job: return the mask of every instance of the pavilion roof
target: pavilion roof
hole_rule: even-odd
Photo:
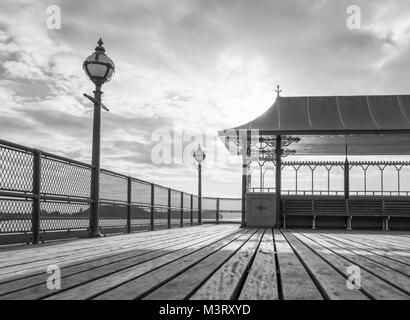
[[[349,145],[349,154],[371,155],[396,154],[410,154],[410,95],[374,95],[372,96],[317,96],[295,97],[278,97],[273,105],[264,113],[250,122],[230,129],[219,131],[219,136],[223,137],[228,140],[238,136],[240,130],[251,130],[252,134],[256,133],[260,136],[275,136],[280,135],[302,138],[298,144],[292,144],[291,149],[296,150],[296,154],[305,155],[313,155],[317,154],[336,155],[345,154],[345,146]]]

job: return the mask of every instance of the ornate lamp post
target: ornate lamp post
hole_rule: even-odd
[[[198,223],[201,224],[202,222],[201,218],[202,200],[201,183],[202,185],[201,178],[201,165],[202,161],[207,157],[199,144],[197,149],[193,154],[193,156],[198,163]]]
[[[92,202],[91,206],[90,219],[90,237],[99,237],[99,191],[100,169],[100,158],[101,108],[108,110],[101,102],[101,97],[103,93],[101,90],[102,85],[111,79],[115,71],[115,66],[113,62],[105,53],[105,49],[103,46],[103,42],[100,38],[94,52],[83,62],[83,68],[86,74],[95,85],[94,98],[91,97],[85,94],[94,104],[93,129],[92,156],[91,198]]]

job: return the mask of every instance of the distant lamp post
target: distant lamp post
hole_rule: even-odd
[[[198,163],[198,223],[201,224],[202,222],[201,216],[202,202],[201,204],[202,200],[201,183],[202,185],[201,178],[201,163],[205,160],[206,156],[200,145],[199,144],[197,149],[193,154],[193,156]]]
[[[107,82],[110,81],[115,71],[115,66],[113,62],[105,53],[105,49],[103,46],[103,42],[100,38],[94,52],[83,62],[83,68],[86,74],[95,85],[94,98],[86,94],[83,95],[94,103],[93,130],[92,155],[91,197],[92,203],[91,205],[90,222],[90,227],[91,237],[99,237],[99,191],[100,169],[100,154],[101,132],[101,108],[108,110],[101,102],[101,97],[103,93],[101,90],[102,85]]]

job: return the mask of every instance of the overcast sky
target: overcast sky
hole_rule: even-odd
[[[271,106],[275,99],[274,86],[280,84],[284,95],[408,94],[410,82],[410,1],[281,0],[248,1],[240,0],[188,0],[44,1],[0,0],[0,138],[88,162],[91,154],[92,106],[81,94],[92,92],[93,86],[83,73],[82,62],[95,49],[97,39],[102,36],[107,54],[116,62],[116,73],[111,81],[103,86],[104,102],[111,110],[102,114],[102,167],[190,192],[196,192],[196,173],[194,164],[175,160],[169,165],[155,165],[151,158],[152,148],[158,142],[151,140],[154,130],[170,130],[188,135],[207,134],[209,153],[215,150],[227,155],[221,142],[216,139],[216,132],[251,120]],[[239,158],[227,163],[210,156],[204,164],[204,194],[214,196],[239,196],[241,175]],[[61,9],[61,29],[49,30],[46,26],[49,5],[58,5]],[[361,10],[361,29],[347,29],[348,5],[357,4]]]

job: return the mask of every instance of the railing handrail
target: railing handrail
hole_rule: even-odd
[[[3,145],[7,147],[10,147],[16,150],[33,153],[36,151],[40,152],[42,156],[51,159],[59,160],[65,162],[69,164],[74,164],[82,166],[87,168],[92,169],[92,165],[87,163],[66,157],[45,151],[41,149],[33,148],[29,147],[19,144],[11,142],[6,140],[0,139],[0,145]],[[179,193],[190,195],[197,196],[197,195],[191,193],[168,187],[155,183],[121,173],[117,172],[107,169],[101,168],[100,171],[102,173],[109,174],[117,177],[121,177],[125,179],[130,178],[134,181],[149,184],[158,187],[166,189],[170,189]]]

